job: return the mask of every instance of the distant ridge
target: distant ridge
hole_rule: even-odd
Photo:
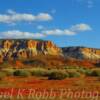
[[[82,59],[93,60],[100,60],[100,49],[96,48],[89,48],[87,47],[77,46],[75,47],[63,47],[62,50],[65,57],[70,57],[78,59]]]

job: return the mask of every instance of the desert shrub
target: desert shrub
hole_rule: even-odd
[[[76,69],[76,67],[74,66],[66,66],[63,68],[68,69]]]
[[[86,70],[85,71],[85,75],[87,76],[91,76],[92,74],[92,70],[88,69]]]
[[[71,78],[76,77],[80,77],[81,74],[79,72],[75,71],[69,71],[71,72],[67,72],[69,73],[69,77]]]
[[[100,70],[94,70],[91,72],[91,76],[95,76],[100,77]]]
[[[69,74],[65,72],[61,71],[53,71],[49,74],[48,79],[51,80],[61,80],[67,78],[65,77],[69,77]]]
[[[14,77],[15,76],[19,76],[26,77],[30,76],[30,72],[29,71],[21,70],[17,70],[13,72]]]
[[[86,69],[81,68],[76,71],[82,74],[85,74],[86,73]]]
[[[7,76],[5,72],[0,72],[0,80],[1,80],[5,77]]]
[[[35,68],[37,69],[33,69],[31,72],[31,75],[34,76],[48,76],[49,72],[48,70],[40,68]]]

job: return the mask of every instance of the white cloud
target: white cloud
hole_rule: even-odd
[[[27,13],[16,13],[16,12],[12,10],[8,10],[7,13],[8,14],[0,14],[0,23],[11,23],[23,21],[29,22],[38,21],[48,21],[53,19],[51,15],[47,13],[40,13],[37,15],[35,15]]]
[[[42,31],[42,33],[45,33],[47,35],[72,35],[77,34],[75,32],[65,29],[66,30],[57,29],[53,29],[55,30],[50,30]]]
[[[80,23],[82,24],[77,24],[72,26],[71,29],[73,31],[85,31],[92,30],[92,29],[88,24]]]
[[[92,30],[92,28],[87,24],[85,24],[81,23],[83,24],[78,24],[74,25],[68,29],[57,29],[45,30],[41,30],[40,34],[39,32],[34,33],[28,32],[23,32],[18,30],[14,30],[2,32],[0,32],[0,38],[42,38],[50,35],[55,36],[53,35],[58,36],[62,36],[66,35],[70,36],[78,34],[78,33]]]
[[[63,31],[59,29],[55,29],[53,30],[49,30],[41,31],[47,35],[62,35],[63,33]]]
[[[64,31],[65,35],[73,35],[78,34],[76,32],[66,29]]]
[[[72,26],[71,28],[67,29],[60,29],[46,30],[42,31],[42,33],[45,33],[47,35],[75,35],[81,32],[89,31],[93,29],[87,24],[81,23],[82,24],[77,24]]]
[[[34,18],[38,21],[45,21],[52,20],[52,16],[47,13],[41,13],[39,14]]]
[[[0,35],[1,37],[0,38],[40,38],[45,37],[45,35],[40,33],[34,33],[28,32],[24,32],[17,30],[11,30],[13,31],[9,31],[1,32]]]

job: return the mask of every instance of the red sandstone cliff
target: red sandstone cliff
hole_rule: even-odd
[[[26,58],[31,58],[37,55],[61,55],[61,49],[59,48],[54,44],[50,41],[46,41],[30,40],[22,40],[18,39],[20,40],[0,40],[0,62],[5,61],[3,60],[8,60],[19,59],[23,58],[28,59]]]

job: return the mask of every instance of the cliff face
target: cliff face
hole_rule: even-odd
[[[61,49],[59,48],[54,44],[50,41],[46,41],[30,40],[0,40],[0,62],[1,62],[5,60],[10,60],[23,58],[28,59],[26,58],[31,58],[35,56],[40,54],[41,55],[61,55]]]
[[[29,58],[34,58],[36,56],[43,55],[43,56],[47,55],[62,56],[69,58],[81,59],[84,60],[88,59],[89,60],[99,60],[100,62],[100,49],[89,48],[81,47],[68,47],[60,48],[56,46],[53,42],[49,41],[44,41],[27,39],[20,39],[12,40],[14,39],[9,40],[5,39],[6,40],[0,40],[0,62],[11,60],[12,62],[12,60],[21,59],[25,59],[27,60]]]
[[[65,57],[70,57],[78,59],[82,59],[95,60],[100,60],[100,49],[91,48],[81,47],[64,47],[66,48],[62,48],[63,53]]]

